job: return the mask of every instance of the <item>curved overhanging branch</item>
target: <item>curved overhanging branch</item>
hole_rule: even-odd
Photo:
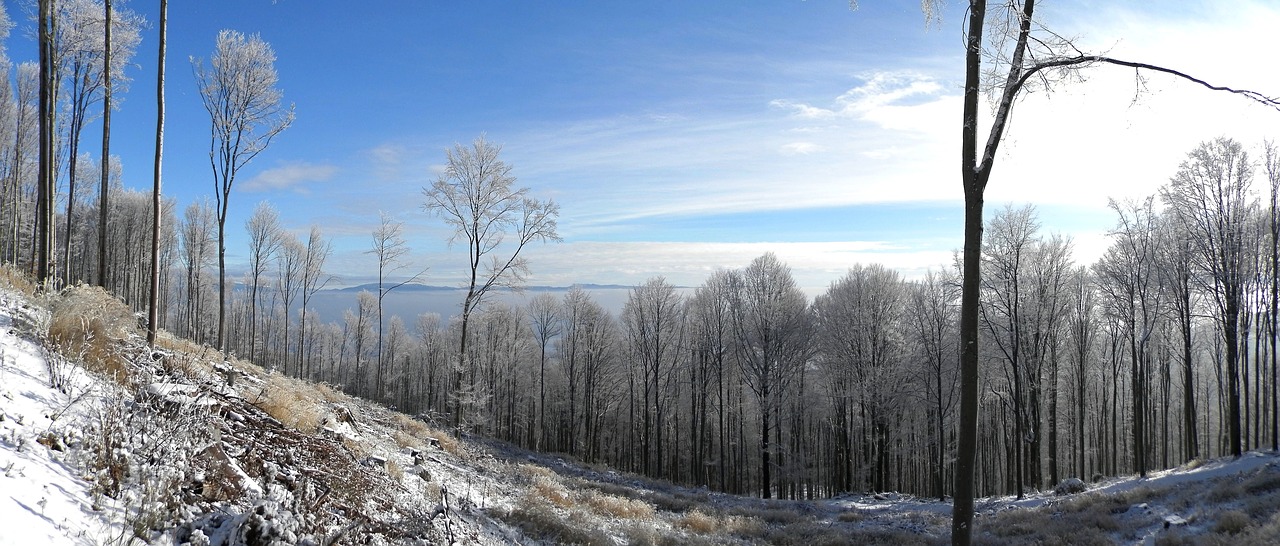
[[[1015,84],[1015,93],[1025,84],[1028,79],[1037,73],[1049,69],[1103,63],[1168,74],[1193,82],[1211,90],[1220,91],[1241,95],[1265,106],[1275,109],[1280,111],[1280,98],[1268,96],[1256,91],[1216,85],[1178,70],[1152,64],[1132,61],[1097,55],[1080,55],[1078,56],[1055,59],[1038,63],[1028,68]]]

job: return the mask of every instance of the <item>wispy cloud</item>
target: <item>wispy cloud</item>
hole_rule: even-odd
[[[924,104],[936,103],[942,96],[944,88],[932,77],[916,72],[872,72],[861,77],[862,83],[834,98],[829,106],[818,106],[788,99],[776,99],[771,102],[772,106],[790,111],[799,120],[813,120],[862,119],[872,121],[886,128],[909,129],[915,126],[892,126],[894,121],[911,108]]]
[[[795,142],[782,145],[780,152],[786,155],[807,155],[820,152],[825,150],[824,146],[811,142]]]
[[[242,187],[245,192],[288,191],[303,194],[310,193],[312,184],[331,180],[338,172],[337,166],[317,164],[305,162],[293,162],[262,171],[252,178],[246,181]]]

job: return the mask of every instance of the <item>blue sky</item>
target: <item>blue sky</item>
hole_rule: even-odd
[[[264,199],[279,209],[285,226],[301,234],[317,223],[338,248],[329,267],[347,284],[365,282],[375,264],[366,251],[381,210],[404,222],[415,268],[429,267],[427,284],[458,284],[466,257],[447,247],[444,224],[423,212],[421,188],[434,180],[448,146],[485,134],[534,195],[560,203],[562,243],[533,249],[533,284],[637,283],[660,273],[676,284],[697,285],[716,267],[740,267],[767,250],[778,254],[813,294],[857,262],[882,262],[910,276],[947,265],[962,239],[958,159],[963,1],[949,2],[940,22],[926,27],[917,1],[862,2],[856,11],[843,1],[573,2],[345,2],[322,0],[190,0],[170,5],[164,192],[184,205],[213,192],[208,156],[208,119],[196,92],[189,57],[209,57],[219,29],[258,33],[275,48],[284,98],[296,105],[297,122],[241,173],[232,198],[228,259],[233,265],[245,259],[244,219]],[[1276,135],[1280,113],[1165,77],[1149,76],[1139,94],[1133,72],[1105,67],[1020,103],[988,191],[987,210],[1029,202],[1039,207],[1043,228],[1073,236],[1078,259],[1090,263],[1100,255],[1113,220],[1106,200],[1152,194],[1198,142],[1226,134],[1252,146]],[[1041,7],[1043,22],[1088,50],[1175,67],[1216,82],[1280,94],[1274,51],[1280,51],[1280,6],[1270,2],[1059,1]],[[145,31],[130,89],[113,120],[113,153],[121,155],[127,186],[149,189],[154,117],[155,28]],[[19,26],[7,46],[15,61],[35,59],[21,2],[4,2]],[[154,22],[158,2],[132,1],[126,5]]]

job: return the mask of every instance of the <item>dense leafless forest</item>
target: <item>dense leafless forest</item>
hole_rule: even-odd
[[[616,316],[579,289],[529,298],[522,307],[495,301],[493,291],[517,288],[531,269],[520,249],[556,238],[556,204],[531,199],[484,139],[449,151],[446,174],[415,198],[469,243],[471,284],[458,315],[383,316],[382,300],[427,264],[407,264],[401,226],[385,217],[369,239],[380,282],[336,323],[321,323],[309,302],[327,284],[330,244],[319,227],[282,226],[271,205],[260,205],[245,226],[225,226],[234,174],[292,121],[292,109],[282,106],[266,44],[231,33],[220,35],[214,57],[196,70],[217,137],[210,152],[222,187],[211,200],[153,206],[153,194],[120,187],[120,167],[80,148],[85,116],[101,115],[111,78],[102,78],[103,52],[73,40],[103,26],[99,3],[58,2],[63,23],[45,53],[60,59],[49,72],[32,63],[2,65],[12,85],[0,85],[0,254],[5,264],[29,273],[53,289],[79,283],[100,284],[142,313],[152,292],[151,242],[156,229],[158,283],[155,326],[294,376],[324,382],[456,430],[717,491],[794,499],[825,497],[848,491],[899,491],[944,498],[953,492],[957,430],[960,284],[958,263],[913,279],[878,264],[856,264],[810,300],[778,257],[765,253],[743,268],[719,270],[690,292],[656,276],[634,289]],[[1094,264],[1075,260],[1072,241],[1040,223],[1033,205],[1008,205],[986,218],[981,252],[978,495],[1015,494],[1053,486],[1065,478],[1149,472],[1197,459],[1277,446],[1277,316],[1280,156],[1270,143],[1242,143],[1220,136],[1187,151],[1183,163],[1153,167],[1151,176],[1169,179],[1157,196],[1109,204],[1116,215],[1109,250]],[[249,260],[241,277],[225,276],[225,229],[246,229]],[[481,205],[494,230],[509,234],[503,247],[465,215],[467,200],[481,193],[498,197]],[[137,42],[137,20],[118,15],[114,58],[127,60]],[[249,90],[223,87],[238,55],[262,85]],[[242,150],[233,129],[247,123],[264,139]],[[227,116],[237,92],[261,102],[256,109]],[[472,184],[493,192],[459,191]]]

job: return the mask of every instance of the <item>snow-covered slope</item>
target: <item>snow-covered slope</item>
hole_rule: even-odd
[[[98,544],[101,538],[121,535],[121,525],[111,523],[110,512],[93,509],[90,484],[81,475],[76,461],[70,459],[60,431],[80,429],[87,418],[84,411],[94,396],[95,381],[75,367],[67,367],[63,390],[50,387],[49,374],[40,346],[25,337],[46,321],[42,312],[0,291],[0,473],[0,544]]]

